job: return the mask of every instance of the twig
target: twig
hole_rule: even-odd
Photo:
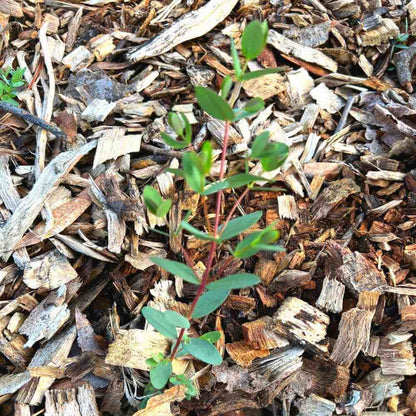
[[[67,138],[66,134],[59,128],[48,123],[42,119],[32,114],[27,111],[20,108],[14,106],[5,102],[0,102],[0,109],[10,113],[25,120],[27,123],[34,124],[50,132],[59,138]]]
[[[152,153],[157,154],[173,157],[182,158],[183,153],[178,151],[168,149],[164,149],[148,144],[142,143],[140,147],[143,150],[145,150]]]
[[[352,96],[350,97],[349,97],[345,106],[343,110],[343,112],[336,129],[334,133],[336,133],[343,129],[346,123],[348,116],[355,101],[356,96]]]
[[[212,241],[210,247],[206,268],[202,277],[201,283],[198,288],[198,290],[190,307],[187,318],[191,319],[198,301],[203,293],[208,280],[209,275],[211,271],[217,245],[217,241]],[[229,130],[230,123],[227,121],[225,124],[223,146],[222,150],[219,180],[220,182],[224,176],[226,156],[227,146],[228,146]],[[214,229],[214,237],[218,237],[218,231],[220,218],[220,214],[222,195],[222,190],[217,192],[216,207]],[[173,360],[179,348],[181,342],[185,333],[185,329],[181,329],[175,345],[170,357],[171,360]]]
[[[55,80],[53,67],[49,50],[49,47],[46,34],[47,32],[48,23],[46,21],[39,31],[39,39],[43,53],[43,58],[47,71],[49,85],[44,97],[44,104],[41,113],[39,114],[46,122],[50,122],[53,110],[53,102],[55,94]],[[35,174],[35,177],[38,178],[45,167],[45,160],[47,140],[47,135],[45,129],[41,128],[37,131],[36,138]]]

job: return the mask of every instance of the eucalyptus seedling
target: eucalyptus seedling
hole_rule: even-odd
[[[150,307],[144,307],[142,313],[146,320],[157,331],[172,341],[172,349],[168,356],[159,354],[147,360],[150,370],[150,385],[146,387],[145,392],[153,394],[160,392],[168,385],[185,385],[187,398],[197,395],[194,383],[183,374],[172,374],[172,362],[175,357],[190,355],[203,362],[213,365],[221,364],[222,358],[215,345],[222,335],[218,331],[209,332],[198,337],[189,337],[186,332],[190,327],[192,319],[202,318],[215,311],[226,299],[232,290],[250,287],[260,282],[259,277],[251,273],[236,273],[215,280],[212,275],[216,250],[221,245],[228,249],[234,258],[244,259],[254,255],[260,251],[278,251],[282,248],[275,243],[280,234],[271,226],[259,231],[242,235],[258,222],[262,215],[261,211],[233,218],[238,205],[257,181],[268,181],[263,177],[242,172],[226,178],[225,166],[230,124],[245,118],[249,118],[255,115],[265,107],[262,98],[252,98],[241,108],[234,108],[227,99],[235,84],[276,72],[276,68],[247,72],[247,62],[259,56],[266,44],[268,32],[267,22],[252,21],[245,29],[241,39],[241,59],[232,39],[231,43],[231,55],[233,60],[234,76],[225,76],[219,93],[200,85],[195,88],[195,96],[200,107],[210,116],[224,123],[224,132],[220,163],[219,179],[214,182],[210,181],[210,174],[213,156],[213,149],[210,141],[203,142],[199,152],[187,151],[183,152],[181,168],[168,170],[183,178],[189,188],[202,195],[216,195],[213,232],[206,232],[195,227],[185,217],[180,224],[180,229],[192,234],[196,239],[209,241],[209,252],[202,277],[198,275],[192,265],[172,260],[153,257],[152,261],[167,272],[196,286],[196,294],[190,306],[187,317],[171,310],[163,312]],[[254,139],[250,151],[247,155],[247,161],[259,161],[264,171],[273,171],[282,165],[287,157],[289,150],[287,145],[271,141],[269,133],[265,131]],[[168,122],[175,136],[162,132],[162,139],[172,148],[189,150],[192,139],[191,125],[183,114],[169,113]],[[171,207],[171,201],[163,199],[155,188],[146,185],[143,194],[145,203],[149,211],[156,216],[164,217]],[[245,188],[236,202],[223,219],[220,211],[224,189]]]

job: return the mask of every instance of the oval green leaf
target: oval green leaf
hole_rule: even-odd
[[[192,338],[189,342],[183,345],[184,350],[199,360],[212,365],[220,365],[222,362],[222,358],[220,354],[216,348],[211,343],[206,340],[199,338]]]
[[[157,208],[156,213],[157,216],[163,218],[169,211],[171,207],[172,202],[170,199],[166,199],[168,200],[163,201],[161,205]]]
[[[200,318],[205,316],[217,309],[225,300],[228,296],[231,290],[208,290],[201,296],[196,305],[194,312],[192,316],[194,318]]]
[[[241,47],[242,53],[246,59],[250,60],[256,58],[261,53],[265,46],[267,41],[268,31],[267,22],[262,23],[259,21],[251,21],[247,26],[243,33],[241,41]]]
[[[210,89],[205,87],[197,86],[195,89],[195,93],[198,103],[203,110],[213,117],[220,120],[227,121],[234,121],[234,113],[232,109],[228,103],[221,97],[217,95],[214,91]]]
[[[265,104],[263,99],[257,97],[249,100],[246,104],[244,108],[244,110],[250,113],[254,113],[258,112],[263,109]]]
[[[279,237],[279,232],[269,227],[261,231],[252,233],[243,239],[237,246],[233,254],[236,258],[246,258],[252,256],[258,252],[262,250],[275,251],[280,251],[283,249],[279,246],[272,245],[268,244],[276,241]]]
[[[203,339],[211,343],[214,343],[218,341],[221,337],[221,333],[218,331],[212,331],[206,333],[201,336],[200,335],[200,339]]]
[[[143,198],[146,206],[151,213],[155,214],[157,210],[159,205],[162,201],[162,199],[156,189],[148,185],[147,184],[144,188],[143,193]]]
[[[164,312],[164,313],[166,321],[177,327],[186,329],[190,327],[190,324],[187,318],[186,318],[182,315],[174,311],[168,310]]]
[[[260,282],[260,278],[254,274],[249,274],[242,273],[230,275],[224,278],[208,284],[207,287],[208,290],[227,290],[240,289],[245,287],[249,287],[257,284]]]
[[[225,101],[231,89],[233,81],[230,75],[228,75],[224,77],[224,78],[221,85],[221,96]]]
[[[142,310],[142,314],[150,325],[151,325],[160,333],[168,338],[173,339],[177,339],[177,331],[175,326],[167,322],[163,312],[146,306]]]
[[[200,193],[204,190],[203,189],[205,184],[204,170],[201,164],[199,157],[195,153],[191,152],[185,152],[182,158],[182,162],[185,180],[193,191]]]
[[[220,235],[220,239],[223,241],[234,237],[238,235],[248,229],[256,223],[258,222],[262,215],[262,211],[256,211],[256,212],[239,217],[232,220],[227,224],[223,232],[219,228]]]
[[[185,124],[183,120],[182,115],[179,114],[174,112],[169,112],[168,117],[168,122],[170,126],[178,136],[183,136],[184,132]]]
[[[161,389],[165,386],[169,379],[172,373],[172,364],[170,360],[165,359],[156,364],[150,371],[150,380],[152,385],[157,389]]]
[[[150,257],[150,260],[165,270],[174,275],[179,277],[188,282],[199,285],[200,281],[199,280],[191,268],[184,264],[179,262],[161,258],[157,257]]]

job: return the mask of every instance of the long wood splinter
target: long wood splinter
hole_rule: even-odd
[[[42,119],[32,114],[27,111],[17,107],[5,102],[0,102],[0,109],[1,109],[21,118],[27,122],[34,124],[50,132],[59,138],[67,138],[66,134],[59,128],[48,123]]]

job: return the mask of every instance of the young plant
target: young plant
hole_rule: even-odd
[[[185,264],[176,261],[155,257],[150,258],[154,263],[171,274],[180,278],[198,287],[186,317],[174,311],[160,311],[146,306],[141,312],[149,324],[162,334],[173,341],[170,356],[157,355],[147,361],[150,368],[150,385],[145,391],[160,392],[168,384],[185,386],[188,399],[197,393],[191,381],[184,375],[172,375],[172,360],[176,357],[190,355],[208,364],[217,365],[222,362],[222,358],[215,346],[221,335],[218,331],[209,332],[197,338],[187,336],[186,331],[191,325],[190,320],[205,317],[222,305],[232,290],[249,287],[259,283],[260,279],[253,273],[237,273],[215,280],[214,277],[221,276],[221,271],[217,272],[217,276],[212,276],[216,250],[221,244],[230,251],[233,257],[245,259],[263,250],[277,251],[282,249],[275,243],[279,236],[278,231],[271,226],[243,237],[242,234],[259,221],[262,215],[261,211],[238,217],[232,218],[238,205],[258,180],[267,181],[267,179],[244,172],[225,178],[226,153],[228,145],[230,124],[243,118],[252,117],[265,107],[262,98],[252,98],[241,108],[232,108],[227,98],[234,84],[277,71],[272,69],[247,72],[247,61],[256,58],[266,46],[268,30],[267,23],[253,21],[246,27],[241,40],[241,51],[243,56],[241,60],[231,39],[231,53],[233,61],[234,77],[226,76],[222,83],[220,94],[208,88],[196,86],[195,93],[199,106],[212,117],[225,122],[218,182],[209,182],[209,175],[212,164],[212,144],[208,141],[204,142],[199,153],[190,150],[183,153],[181,169],[169,170],[183,178],[190,189],[202,195],[216,195],[214,223],[213,231],[208,233],[196,228],[184,219],[179,226],[200,240],[208,240],[210,244],[205,270],[200,278],[189,261]],[[259,160],[264,171],[272,171],[281,166],[287,157],[289,149],[285,144],[269,141],[269,132],[263,132],[253,140],[251,151],[246,160]],[[175,133],[175,138],[163,132],[162,137],[169,146],[178,149],[186,149],[191,143],[192,137],[190,124],[183,114],[170,113],[168,119],[169,125]],[[162,217],[166,215],[171,205],[171,200],[163,200],[156,189],[146,186],[143,193],[146,206],[152,214]],[[221,206],[224,189],[237,188],[246,187],[221,224]],[[236,237],[240,237],[237,244],[233,241]],[[185,255],[186,261],[190,257]]]
[[[25,68],[18,68],[15,70],[9,69],[6,71],[0,68],[0,100],[7,103],[17,107],[19,103],[14,99],[17,94],[17,89],[25,84],[23,77],[24,71],[25,73]]]

